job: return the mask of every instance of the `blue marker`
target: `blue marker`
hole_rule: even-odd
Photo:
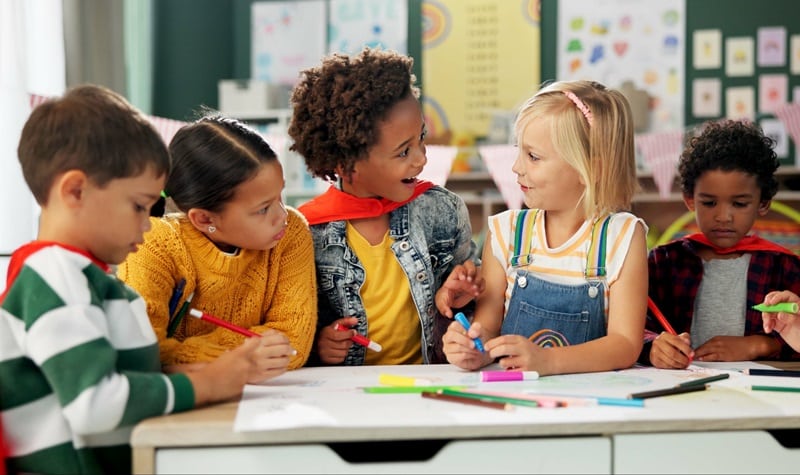
[[[471,325],[465,315],[461,312],[459,312],[454,315],[455,320],[459,322],[467,331]],[[475,344],[475,348],[482,353],[486,351],[485,350],[481,341],[479,338],[472,338]]]

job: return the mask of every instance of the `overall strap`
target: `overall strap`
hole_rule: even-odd
[[[532,260],[531,252],[532,240],[538,209],[524,209],[517,214],[515,229],[513,237],[513,247],[510,262],[511,266],[515,267],[528,265]]]
[[[608,227],[613,215],[609,215],[604,218],[597,219],[593,225],[590,246],[587,255],[587,259],[585,273],[586,279],[600,279],[606,277],[606,256]]]

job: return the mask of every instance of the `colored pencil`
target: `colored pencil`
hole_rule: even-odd
[[[791,377],[800,377],[800,371],[796,370],[760,369],[753,368],[751,369],[745,369],[743,373],[753,376],[768,376]]]
[[[176,285],[174,289],[168,305],[168,313],[170,320],[174,315],[176,310],[181,296],[182,296],[183,292],[186,282],[185,278],[181,278]]]
[[[800,387],[775,386],[753,385],[750,390],[757,391],[766,391],[787,392],[800,392]]]
[[[726,379],[727,379],[731,376],[727,373],[722,373],[717,375],[691,380],[678,384],[677,387],[682,387],[700,385]]]
[[[492,400],[492,401],[528,407],[539,407],[539,404],[534,400],[511,397],[497,396],[479,393],[449,389],[443,389],[438,391],[439,392],[446,395],[457,396],[468,398]]]
[[[673,335],[677,335],[677,333],[660,310],[649,296],[648,298],[648,307],[650,310],[659,321],[662,327],[669,333]]]
[[[668,396],[697,391],[703,391],[707,389],[707,385],[693,385],[689,386],[676,386],[668,388],[629,394],[628,398],[633,399],[643,399]]]
[[[172,337],[177,329],[178,326],[182,320],[186,313],[193,298],[194,293],[191,293],[184,302],[180,308],[177,314],[169,320],[167,330],[167,337]]]
[[[450,389],[457,390],[465,388],[465,386],[463,386],[429,385],[431,386],[370,386],[362,388],[365,393],[378,394],[404,394],[411,393],[434,392],[444,389]]]
[[[513,410],[514,406],[508,403],[498,402],[487,399],[479,399],[453,395],[440,393],[441,392],[421,392],[422,397],[458,403],[503,410]]]

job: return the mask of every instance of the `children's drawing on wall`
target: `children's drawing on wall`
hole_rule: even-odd
[[[620,90],[627,81],[633,84],[633,91],[644,91],[648,96],[649,119],[643,127],[636,127],[643,132],[653,132],[683,128],[685,21],[685,0],[666,0],[658,2],[632,2],[624,0],[596,0],[588,10],[584,0],[559,0],[558,8],[557,80],[588,79],[602,82]]]
[[[328,47],[328,52],[339,52],[349,54],[358,54],[365,46],[372,48],[379,47],[392,50],[402,54],[407,54],[407,33],[408,17],[407,2],[392,0],[330,0],[330,17]]]
[[[800,74],[800,35],[792,35],[790,41],[790,74]],[[797,95],[795,95],[795,101],[798,101]]]
[[[757,62],[759,67],[780,67],[785,66],[786,50],[786,39],[787,33],[785,27],[763,27],[758,29],[757,37],[758,39],[758,49]]]
[[[693,65],[694,69],[717,69],[721,67],[722,45],[722,32],[718,29],[711,29],[707,30],[696,30],[693,34]]]
[[[764,74],[759,76],[759,112],[772,114],[776,109],[784,104],[788,101],[788,77],[784,74]]]
[[[285,1],[281,2],[254,2],[251,8],[251,77],[272,83],[293,86],[299,79],[298,72],[316,64],[326,51],[326,0],[309,0],[300,2]]]
[[[754,91],[752,87],[748,86],[732,87],[726,89],[726,103],[725,116],[730,119],[747,119],[753,121],[755,118],[755,106]]]
[[[732,77],[748,76],[752,76],[755,71],[755,64],[753,56],[753,38],[749,36],[739,36],[725,39],[725,74]]]
[[[692,84],[693,89],[692,94],[692,115],[701,118],[715,118],[721,116],[721,89],[722,87],[720,78],[705,78],[701,79],[695,79]]]

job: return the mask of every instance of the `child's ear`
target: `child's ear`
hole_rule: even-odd
[[[75,208],[81,205],[88,182],[88,178],[84,172],[79,170],[70,170],[58,177],[54,188],[60,201],[70,208]]]
[[[764,200],[766,201],[761,201],[758,208],[758,212],[759,216],[763,217],[764,216],[768,213],[771,205],[771,200]]]
[[[689,210],[694,212],[695,210],[695,200],[693,196],[684,194],[683,196],[683,200],[686,206]]]
[[[189,220],[195,228],[204,233],[208,232],[209,226],[214,226],[214,218],[212,214],[205,210],[197,208],[190,208],[186,214]]]

